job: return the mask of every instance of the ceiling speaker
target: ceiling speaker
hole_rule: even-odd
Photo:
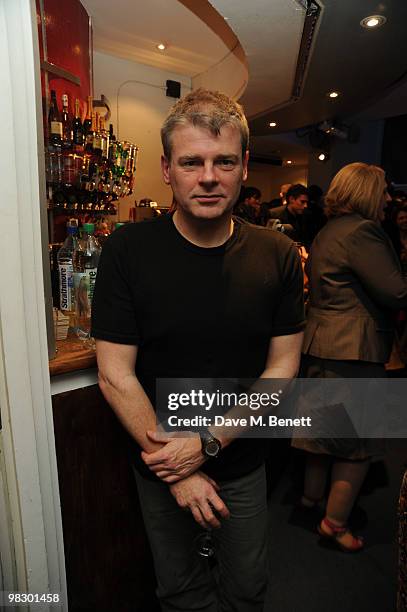
[[[176,81],[171,80],[167,80],[166,83],[166,96],[169,97],[176,98],[180,98],[181,96],[181,83]]]

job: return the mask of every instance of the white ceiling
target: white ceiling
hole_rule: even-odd
[[[308,163],[308,159],[310,148],[307,140],[300,140],[292,133],[287,133],[283,134],[279,134],[273,137],[264,135],[254,136],[250,136],[250,149],[252,157],[274,157],[282,159],[284,164],[289,158],[295,166],[306,166]]]
[[[93,44],[95,49],[113,55],[192,77],[206,70],[218,62],[229,53],[229,49],[220,37],[214,33],[208,25],[177,0],[94,0],[80,0],[92,19],[93,31]],[[164,53],[157,50],[156,45],[161,42],[167,43],[168,47]]]
[[[210,0],[212,4],[221,15],[229,16],[228,23],[237,36],[246,54],[249,71],[249,86],[240,100],[249,118],[270,108],[283,105],[290,99],[294,80],[305,17],[305,10],[298,0],[257,0],[252,2],[245,0],[233,0],[233,11],[230,0]]]
[[[112,55],[191,77],[193,87],[203,86],[222,90],[232,96],[239,97],[248,117],[256,115],[273,106],[280,106],[290,99],[306,11],[298,0],[234,0],[168,0],[136,0],[81,0],[92,20],[94,49]],[[252,140],[252,147],[259,146],[258,155],[270,154],[270,148],[278,151],[274,155],[284,157],[291,156],[296,164],[306,164],[306,152],[281,139],[270,145],[266,138],[260,137]],[[160,41],[168,45],[165,52],[158,51],[156,46]],[[244,93],[249,83],[249,89]]]
[[[322,9],[313,40],[301,97],[294,103],[291,99],[295,72],[303,29],[307,0],[123,0],[80,0],[92,17],[95,49],[107,53],[190,77],[194,87],[201,85],[221,89],[230,95],[240,96],[250,121],[252,141],[257,154],[279,150],[282,157],[298,155],[298,163],[304,163],[306,153],[302,142],[285,134],[291,130],[318,122],[331,117],[345,117],[360,111],[381,96],[407,73],[407,38],[404,31],[407,18],[407,0],[317,0]],[[385,15],[388,23],[377,32],[368,32],[359,26],[359,21],[365,16],[378,13]],[[333,104],[325,93],[333,88],[339,88],[343,95]],[[168,49],[163,53],[155,49],[158,42],[168,43]],[[269,120],[277,120],[278,126],[270,136]]]
[[[126,0],[80,0],[92,18],[94,49],[116,56],[168,70],[191,77],[195,86],[221,88],[230,95],[243,93],[246,88],[248,71],[250,91],[245,93],[241,100],[249,117],[258,114],[268,108],[284,104],[290,97],[296,66],[304,21],[305,11],[298,0],[232,0],[163,0],[150,0],[146,2]],[[156,44],[162,41],[169,46],[165,52],[157,51]],[[236,47],[240,47],[240,55],[236,53]],[[223,22],[223,27],[219,27],[219,20]]]

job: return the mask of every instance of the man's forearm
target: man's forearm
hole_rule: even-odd
[[[248,393],[255,392],[257,383],[266,380],[278,380],[278,390],[284,391],[290,384],[292,379],[297,376],[300,362],[300,349],[302,342],[302,334],[297,334],[297,348],[290,352],[290,359],[285,354],[282,358],[278,355],[269,359],[265,369],[257,380],[247,392]],[[241,436],[248,427],[236,425],[235,427],[217,426],[211,426],[209,429],[213,436],[220,440],[222,447],[226,447],[235,439]],[[225,416],[225,418],[246,419],[249,423],[251,411],[247,406],[234,406]],[[268,414],[272,408],[263,408],[256,413],[259,414]],[[260,390],[264,391],[263,385]]]
[[[209,430],[213,436],[221,442],[222,448],[226,447],[236,439],[240,437],[249,427],[250,417],[253,413],[247,405],[242,406],[236,405],[225,413],[224,419],[234,419],[234,422],[239,423],[247,422],[247,426],[237,424],[233,427],[227,426],[210,426]],[[279,383],[276,388],[269,389],[269,394],[277,391],[284,391],[290,384],[292,380],[297,374],[297,369],[277,368],[269,368],[263,372],[259,378],[247,391],[248,395],[259,391],[266,392],[264,385],[259,389],[255,386],[265,380],[275,380]],[[272,409],[271,406],[259,408],[256,412],[257,416],[269,414]]]
[[[164,449],[143,458],[146,463],[160,478],[169,483],[186,477],[193,472],[199,469],[204,459],[199,438],[195,437],[181,438],[168,436],[166,440],[167,445]],[[297,373],[300,360],[300,352],[302,341],[302,333],[300,332],[294,335],[273,338],[269,347],[269,352],[265,369],[257,380],[246,393],[257,392],[256,386],[265,384],[265,379],[269,379],[274,392],[286,389]],[[247,430],[251,412],[248,406],[238,404],[229,410],[224,417],[236,419],[234,427],[210,425],[209,430],[221,443],[224,448]],[[268,414],[272,408],[272,406],[264,407],[256,414]]]
[[[155,430],[157,425],[155,413],[150,401],[135,375],[129,375],[124,376],[118,380],[113,381],[108,379],[99,372],[99,386],[106,400],[112,408],[118,418],[129,433],[146,452],[154,452],[164,445],[159,442],[155,442],[149,439],[145,433],[149,430]]]

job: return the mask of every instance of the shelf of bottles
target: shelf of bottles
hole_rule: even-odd
[[[133,143],[116,141],[112,125],[106,130],[104,118],[94,111],[92,97],[87,98],[87,115],[82,122],[80,111],[80,101],[76,98],[74,115],[70,115],[68,94],[62,95],[61,111],[58,106],[55,91],[51,91],[46,136],[46,173],[49,214],[51,279],[56,336],[60,340],[66,338],[68,333],[84,341],[88,348],[94,346],[90,336],[90,316],[93,291],[101,249],[109,233],[121,223],[106,222],[107,215],[117,215],[117,198],[132,194],[138,149]],[[59,235],[60,242],[55,240],[55,229],[57,225],[59,230],[63,229],[63,235]],[[57,220],[62,222],[57,224],[54,215],[60,213]]]
[[[70,115],[68,95],[62,95],[62,110],[59,109],[55,91],[51,91],[49,107],[46,158],[47,193],[49,206],[53,211],[66,213],[117,214],[116,202],[118,198],[132,194],[136,167],[138,147],[130,142],[115,140],[112,123],[107,131],[104,118],[94,111],[91,96],[87,101],[87,114],[82,122],[80,114],[80,101],[76,98],[74,115]]]

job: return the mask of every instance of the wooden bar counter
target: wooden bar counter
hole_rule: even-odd
[[[57,350],[56,356],[49,363],[50,375],[51,377],[76,371],[96,367],[96,357],[94,349],[85,347],[85,344],[75,337],[69,337],[65,340],[60,340],[56,342]]]
[[[58,342],[57,356],[50,363],[53,414],[63,529],[69,608],[70,612],[157,612],[159,608],[154,594],[155,584],[154,569],[143,523],[136,486],[126,450],[126,434],[96,385],[96,362],[94,350],[87,348],[76,338]]]

